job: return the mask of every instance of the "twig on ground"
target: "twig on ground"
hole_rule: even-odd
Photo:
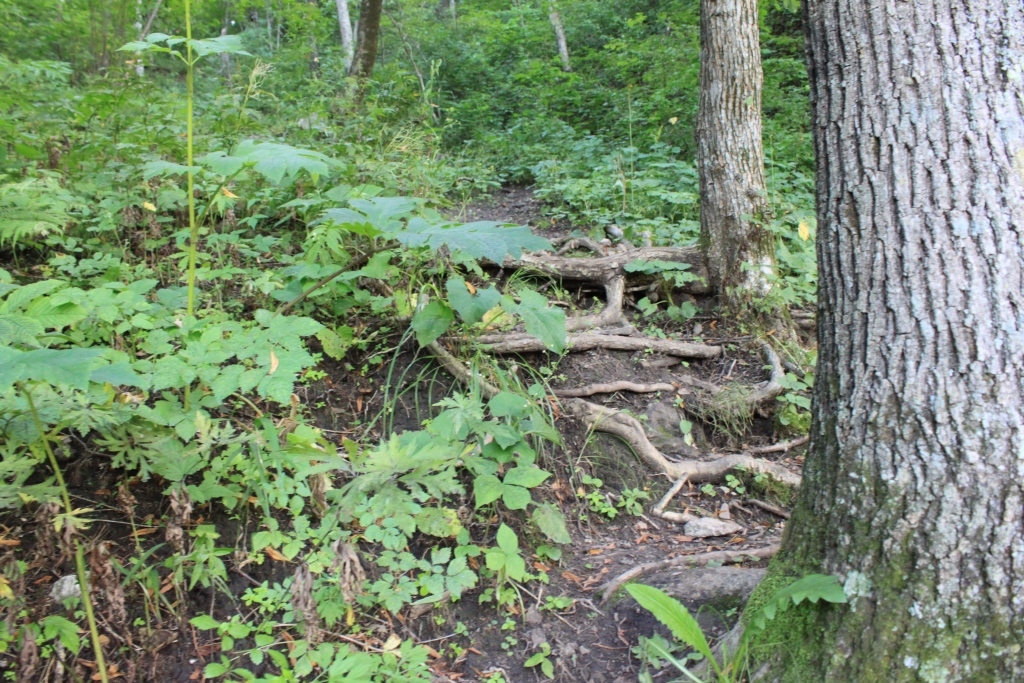
[[[778,543],[766,547],[745,551],[717,551],[696,555],[680,556],[672,559],[638,565],[623,573],[599,587],[597,591],[603,595],[600,604],[603,604],[625,584],[643,575],[671,567],[686,565],[690,567],[705,566],[713,562],[720,562],[724,564],[734,564],[744,562],[751,558],[764,559],[772,557],[780,549]]]
[[[466,365],[456,358],[436,341],[427,345],[427,349],[434,354],[440,364],[459,382],[468,387],[478,386],[483,396],[488,399],[500,393],[500,389],[490,384],[476,373],[472,373]]]

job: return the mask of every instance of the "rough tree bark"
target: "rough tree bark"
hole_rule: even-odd
[[[1024,44],[1024,4],[1002,0],[908,0],[897,3],[813,0],[805,5],[817,164],[819,295],[818,315],[819,357],[810,444],[801,492],[780,553],[751,603],[764,599],[788,577],[821,570],[844,579],[852,605],[791,611],[762,638],[757,652],[767,658],[760,679],[776,681],[985,683],[1024,680],[1024,215],[1024,86],[1020,46]]]
[[[699,105],[697,127],[701,225],[712,283],[719,291],[726,308],[735,312],[742,311],[750,300],[766,294],[774,262],[774,242],[772,234],[760,226],[756,219],[766,213],[761,114],[761,99],[763,76],[760,56],[757,0],[701,0],[700,19],[701,56]]]
[[[549,0],[549,19],[555,33],[557,46],[562,66],[562,70],[566,72],[572,72],[570,60],[564,28],[560,14],[558,10],[556,0]]]
[[[336,4],[343,57],[343,62],[346,72],[351,69],[354,57],[354,42],[353,29],[348,4],[348,0],[336,0]]]
[[[357,41],[354,59],[349,73],[362,80],[368,79],[372,74],[377,54],[378,42],[383,0],[361,0],[358,27]]]

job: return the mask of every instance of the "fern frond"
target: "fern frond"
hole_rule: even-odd
[[[70,198],[64,190],[53,183],[31,180],[15,184],[0,186],[0,246],[15,246],[22,242],[35,240],[54,232],[62,231],[72,218],[68,212],[71,207]]]

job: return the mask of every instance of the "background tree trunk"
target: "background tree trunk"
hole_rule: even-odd
[[[336,0],[337,11],[341,41],[344,68],[348,73],[351,69],[354,57],[354,40],[352,23],[349,11],[348,0]]]
[[[361,0],[356,49],[350,73],[362,80],[368,79],[372,74],[377,54],[382,5],[383,0]]]
[[[555,0],[549,0],[549,19],[555,33],[557,46],[562,66],[562,70],[566,72],[572,72],[565,33],[562,21]]]
[[[700,188],[701,233],[706,245],[712,284],[720,291],[725,308],[737,312],[743,310],[751,298],[764,296],[768,289],[767,274],[772,273],[774,261],[774,240],[772,234],[750,218],[759,218],[766,212],[761,113],[762,74],[757,0],[702,0],[700,11],[701,66],[697,133]]]
[[[810,447],[800,496],[778,557],[752,603],[770,594],[783,578],[820,570],[845,578],[853,605],[805,611],[806,620],[775,623],[761,641],[779,654],[767,666],[765,680],[851,682],[1024,681],[1024,222],[1024,95],[1020,46],[1024,44],[1024,5],[1002,0],[911,0],[895,4],[813,0],[805,5],[817,165],[819,292],[819,359]]]

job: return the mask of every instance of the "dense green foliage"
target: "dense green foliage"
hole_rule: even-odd
[[[503,391],[487,401],[474,391],[443,398],[421,430],[391,436],[387,408],[338,443],[316,430],[295,392],[325,376],[318,364],[330,358],[366,375],[396,362],[393,350],[412,338],[424,346],[453,331],[465,337],[520,321],[556,352],[565,342],[565,315],[523,282],[490,284],[477,262],[546,246],[525,228],[449,221],[469,198],[507,183],[532,183],[554,217],[570,218],[583,230],[613,222],[668,245],[697,239],[697,181],[692,158],[698,60],[695,2],[562,0],[574,72],[561,71],[543,2],[464,2],[454,20],[431,2],[388,1],[378,67],[360,102],[342,67],[333,2],[196,2],[191,35],[204,39],[186,43],[183,0],[158,3],[150,37],[139,35],[151,8],[129,0],[0,0],[0,509],[43,509],[41,525],[67,529],[59,550],[80,554],[92,510],[72,505],[58,464],[83,449],[100,451],[124,483],[158,482],[170,508],[163,545],[143,547],[117,570],[146,634],[167,616],[187,613],[190,590],[227,585],[226,555],[242,552],[246,563],[299,560],[301,570],[283,582],[262,582],[242,595],[248,617],[195,616],[192,624],[221,636],[225,656],[208,664],[205,674],[277,682],[320,673],[322,680],[427,680],[425,653],[407,643],[381,654],[353,653],[323,635],[344,625],[360,632],[359,614],[457,598],[479,583],[498,606],[521,602],[519,584],[532,579],[519,536],[503,522],[487,538],[473,537],[464,522],[465,506],[486,520],[497,510],[531,522],[538,542],[565,543],[569,537],[560,511],[530,494],[547,479],[543,451],[560,437],[537,402],[544,389],[479,367]],[[806,88],[795,19],[781,9],[764,10],[766,147],[784,302],[806,304],[814,294]],[[15,651],[29,642],[79,651],[78,628],[62,617],[33,622],[26,595],[11,592],[28,565],[21,557],[0,565],[0,600],[11,615],[0,633],[0,650]],[[228,539],[213,522],[188,526],[192,508],[204,507],[208,514],[243,519],[256,531],[246,540]],[[195,53],[195,161],[187,165],[188,100],[184,46]],[[375,578],[364,585],[352,548],[359,542],[380,544]],[[306,639],[286,644],[280,626],[298,623]],[[194,316],[187,286],[191,262],[196,267]],[[333,490],[326,472],[344,472],[345,484]],[[122,510],[135,520],[125,485]]]

